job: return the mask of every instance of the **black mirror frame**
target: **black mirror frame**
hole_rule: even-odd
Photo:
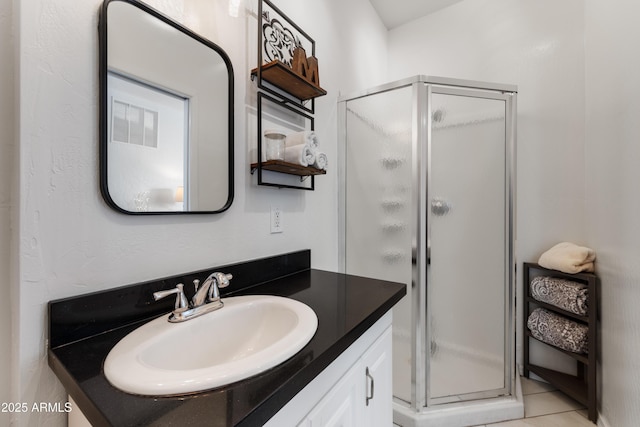
[[[110,207],[121,213],[129,215],[165,215],[188,214],[212,214],[224,212],[231,206],[234,198],[234,76],[233,67],[230,59],[224,50],[212,42],[195,33],[149,6],[137,0],[104,0],[101,8],[99,20],[99,136],[100,190],[103,198]],[[110,195],[108,187],[107,160],[108,131],[107,104],[107,78],[108,72],[107,65],[107,10],[109,3],[117,1],[127,3],[140,9],[217,52],[223,59],[227,67],[228,75],[228,162],[228,199],[221,209],[213,211],[163,211],[135,212],[126,210],[117,205]]]

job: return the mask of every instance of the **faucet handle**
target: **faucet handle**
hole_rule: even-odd
[[[230,280],[234,277],[230,274],[227,274],[219,272],[214,272],[216,273],[212,273],[210,277],[213,276],[214,281],[213,282],[209,289],[209,301],[219,300],[220,296],[219,292],[219,288],[224,288],[230,285]]]
[[[216,278],[218,283],[218,287],[220,288],[224,288],[230,285],[230,281],[233,277],[233,275],[231,274],[220,273],[216,273]]]
[[[194,279],[193,282],[195,289],[196,294],[199,288],[200,282],[200,280],[199,279]]]
[[[183,290],[184,285],[181,283],[176,285],[176,288],[168,290],[160,291],[154,293],[153,296],[156,301],[163,298],[176,293],[176,298],[174,308],[174,313],[178,313],[186,311],[189,307],[188,302]]]

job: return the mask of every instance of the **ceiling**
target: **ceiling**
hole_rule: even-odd
[[[377,12],[387,29],[392,29],[413,20],[449,6],[463,0],[369,0]]]

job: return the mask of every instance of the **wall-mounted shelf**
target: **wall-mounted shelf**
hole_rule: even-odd
[[[258,161],[250,164],[251,175],[257,172],[257,177],[258,185],[269,186],[280,188],[286,188],[308,190],[314,191],[315,187],[315,175],[327,174],[325,170],[318,169],[314,167],[305,167],[298,164],[286,162],[281,160],[263,160],[263,151],[262,138],[263,128],[262,121],[263,115],[264,101],[295,115],[307,121],[308,125],[307,129],[314,130],[314,118],[296,109],[279,99],[270,96],[262,92],[258,92],[257,101],[257,114],[258,118],[257,127],[257,133],[258,137],[257,146],[257,155]],[[264,181],[263,171],[277,172],[283,174],[296,176],[300,177],[300,182],[304,182],[306,178],[310,177],[306,184],[295,185]]]
[[[278,60],[274,60],[269,63],[262,66],[260,71],[262,79],[284,91],[301,101],[309,100],[321,96],[326,95],[327,91],[306,80],[294,72],[289,66]],[[251,72],[252,78],[258,75],[258,69],[254,68]]]
[[[598,352],[598,345],[597,322],[599,295],[598,279],[596,275],[589,273],[569,274],[554,270],[550,270],[533,263],[523,263],[523,288],[524,302],[523,325],[524,338],[523,345],[524,367],[524,376],[528,377],[530,372],[535,374],[547,381],[569,396],[586,406],[588,410],[588,418],[595,423],[597,419],[596,368],[596,359]],[[536,307],[542,307],[555,313],[588,326],[588,354],[579,354],[564,350],[536,339],[528,329],[527,322],[530,312]],[[586,316],[577,315],[555,306],[535,299],[532,295],[530,284],[532,279],[538,276],[547,276],[565,279],[585,284],[588,288],[589,300],[588,304],[589,310]],[[530,363],[529,354],[529,342],[531,338],[547,346],[576,360],[577,375],[572,375],[550,369]]]
[[[314,167],[304,166],[286,162],[281,160],[270,160],[259,163],[251,163],[251,173],[253,174],[258,167],[260,167],[264,170],[266,170],[304,177],[309,176],[326,174],[326,170],[319,169]]]
[[[314,131],[314,122],[315,98],[326,95],[327,91],[319,86],[317,63],[315,56],[315,41],[269,0],[258,0],[258,22],[257,66],[251,70],[251,79],[257,82],[257,162],[249,164],[252,176],[256,171],[258,185],[307,190],[315,190],[315,176],[327,174],[325,170],[303,166],[279,160],[263,160],[263,120],[276,128],[294,131]],[[265,171],[300,177],[300,184],[290,177],[262,173]],[[291,65],[297,67],[295,72]],[[307,52],[312,56],[307,58]]]

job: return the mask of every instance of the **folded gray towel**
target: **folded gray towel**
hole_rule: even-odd
[[[535,299],[552,305],[573,313],[584,316],[588,315],[588,288],[585,284],[558,278],[543,276],[533,278],[530,284],[531,296]]]
[[[584,325],[566,318],[542,308],[536,308],[530,315],[527,322],[527,326],[530,330],[532,335],[539,340],[567,351],[578,353],[588,353],[588,327]]]

